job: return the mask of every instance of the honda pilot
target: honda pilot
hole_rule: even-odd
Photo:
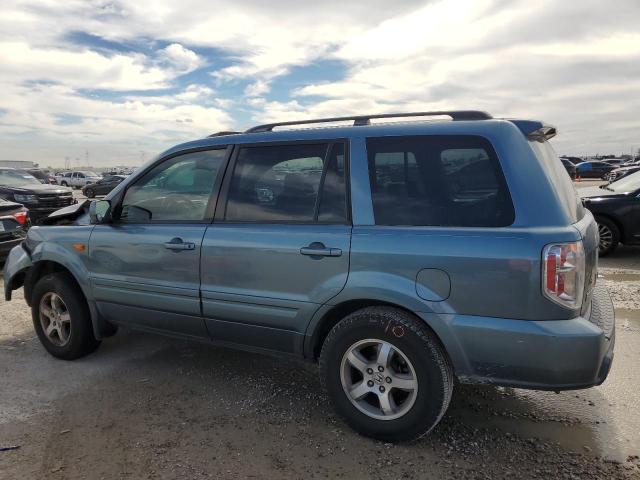
[[[4,270],[6,300],[22,286],[39,340],[53,356],[70,361],[92,352],[121,326],[247,350],[302,358],[318,363],[321,381],[336,411],[359,433],[387,441],[411,440],[430,432],[446,412],[456,380],[461,383],[559,391],[597,386],[606,379],[613,359],[614,313],[607,290],[597,279],[598,229],[591,213],[585,209],[549,141],[557,131],[539,121],[497,119],[476,110],[330,118],[260,125],[242,133],[226,132],[171,148],[128,177],[101,201],[91,203],[86,222],[32,227],[22,245],[12,249]],[[430,121],[386,122],[420,116]]]

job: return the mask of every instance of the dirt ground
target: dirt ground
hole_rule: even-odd
[[[344,478],[462,478],[481,479],[518,478],[640,478],[640,261],[640,249],[622,249],[613,258],[601,260],[602,279],[611,289],[618,314],[616,356],[610,377],[602,386],[582,391],[555,393],[491,387],[457,387],[448,415],[430,436],[412,444],[386,444],[358,436],[335,416],[321,390],[314,366],[296,361],[244,353],[128,331],[104,342],[96,353],[75,363],[56,360],[45,353],[32,330],[29,312],[18,291],[13,302],[0,301],[0,447],[20,447],[0,453],[0,479],[55,479]]]

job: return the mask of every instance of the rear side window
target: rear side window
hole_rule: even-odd
[[[268,146],[249,146],[240,148],[231,180],[226,207],[225,220],[231,222],[304,222],[345,223],[346,219],[344,147],[342,143],[320,143],[316,144],[292,144]]]
[[[585,213],[583,205],[570,177],[566,170],[558,160],[558,156],[548,141],[531,140],[529,143],[545,171],[559,197],[561,205],[573,223],[577,222],[583,218]]]
[[[379,225],[449,226],[465,227],[499,227],[511,225],[514,220],[514,208],[496,155],[488,141],[480,137],[468,136],[413,136],[409,137],[380,137],[367,139],[367,149],[375,222]]]

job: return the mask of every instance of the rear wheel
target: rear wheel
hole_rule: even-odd
[[[32,317],[35,330],[41,342],[47,351],[55,357],[67,360],[72,360],[87,355],[99,347],[100,341],[96,340],[93,333],[89,310],[84,297],[77,284],[69,273],[55,273],[43,277],[35,285],[31,299]]]
[[[66,181],[62,181],[60,184],[61,186],[68,187],[68,183]]]
[[[603,257],[613,252],[618,246],[620,239],[620,233],[616,224],[612,221],[603,217],[597,217],[596,220],[598,224],[599,238],[599,255]]]
[[[93,198],[95,197],[95,193],[93,189],[89,188],[88,188],[86,189],[85,190],[85,194],[87,198]]]
[[[386,441],[402,441],[415,439],[430,432],[438,423],[448,407],[453,389],[453,373],[445,353],[434,335],[421,320],[402,310],[386,307],[370,307],[358,311],[345,318],[334,327],[325,340],[320,357],[320,371],[322,381],[335,409],[348,424],[361,434]]]

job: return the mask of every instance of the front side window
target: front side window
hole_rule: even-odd
[[[511,225],[514,219],[514,208],[499,163],[490,144],[480,137],[466,136],[413,136],[368,138],[367,145],[370,178],[375,219],[377,225],[451,226],[466,227],[495,227]]]
[[[189,153],[172,158],[156,166],[137,181],[126,192],[123,199],[119,220],[124,223],[174,222],[202,221],[207,220],[210,215],[207,208],[218,175],[224,159],[226,150],[223,149]]]
[[[320,208],[320,221],[343,223],[346,219],[344,171],[344,147],[340,144],[319,144],[293,144],[273,146],[258,146],[242,147],[239,151],[229,189],[225,215],[225,220],[232,222],[317,222]]]

